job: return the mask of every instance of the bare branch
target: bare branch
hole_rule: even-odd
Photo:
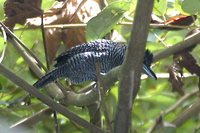
[[[53,28],[63,29],[67,29],[80,28],[88,26],[86,25],[88,24],[81,23],[78,23],[74,24],[60,24],[48,25],[44,25],[45,30],[46,29]],[[200,28],[197,26],[183,26],[173,25],[157,24],[150,24],[150,28],[155,28],[153,29],[159,28],[157,29],[162,28],[176,28],[185,29]],[[35,27],[21,28],[15,28],[14,31],[24,30],[28,30],[40,28],[36,26]],[[132,22],[120,22],[116,24],[118,25],[129,26],[129,27],[132,26]]]
[[[31,52],[19,38],[10,30],[1,22],[0,21],[1,26],[2,26],[6,33],[6,34],[10,35],[6,38],[8,38],[8,41],[13,40],[16,42],[14,43],[11,42],[11,43],[21,55],[28,56],[25,58],[24,59],[28,58],[29,60],[32,60],[30,59],[29,58],[33,57],[32,58],[36,61],[37,61],[38,65],[44,69],[46,72],[47,70],[45,66],[44,68],[44,66],[36,56]],[[36,74],[39,78],[40,74],[38,73],[37,75],[37,73]],[[25,51],[27,52],[25,55]],[[27,55],[30,54],[30,56]],[[19,48],[16,48],[17,47]],[[25,50],[22,50],[23,49]],[[33,63],[33,60],[32,61]]]
[[[44,109],[38,112],[32,116],[29,117],[19,121],[19,122],[16,123],[9,127],[12,128],[18,128],[22,127],[33,126],[38,122],[42,120],[47,116],[48,116],[53,113],[53,110],[49,108],[45,108],[47,109]]]
[[[200,43],[200,32],[196,32],[198,33],[195,33],[185,39],[181,42],[168,48],[163,51],[162,51],[154,56],[154,62],[158,61],[159,60],[167,57],[183,50],[187,48],[197,44]]]
[[[148,34],[148,30],[150,21],[151,13],[153,8],[153,4],[154,0],[139,0],[137,4],[134,20],[131,36],[131,39],[127,49],[125,59],[122,65],[121,73],[120,77],[119,86],[119,94],[118,92],[119,98],[114,126],[114,132],[117,133],[126,133],[128,132],[131,120],[132,99],[134,100],[139,90],[140,78],[142,65],[144,54],[146,41]]]
[[[168,108],[160,113],[160,116],[156,119],[155,120],[154,124],[152,125],[154,126],[152,126],[148,129],[146,133],[150,133],[154,132],[154,131],[159,129],[160,128],[162,127],[159,127],[160,125],[159,121],[158,123],[157,120],[158,119],[165,116],[166,115],[174,110],[178,107],[181,105],[179,104],[181,104],[186,100],[192,96],[194,96],[196,93],[196,96],[199,90],[195,89],[196,90],[191,91],[193,92],[187,93],[182,97],[178,100],[172,105]]]
[[[89,130],[95,132],[99,133],[103,133],[103,131],[95,126],[89,123],[68,110],[67,109],[67,108],[60,104],[56,102],[50,98],[38,92],[36,88],[30,85],[25,81],[8,70],[2,65],[0,63],[0,72],[3,76],[7,78],[17,85],[22,88],[26,91],[30,93],[34,96],[36,97],[45,104],[52,108],[54,110],[60,113],[68,118],[72,121]]]
[[[172,121],[172,125],[173,124],[177,127],[181,126],[183,123],[193,116],[197,115],[199,113],[200,109],[200,99],[196,99],[198,100],[191,106],[182,112],[176,119]]]
[[[178,107],[179,107],[180,103],[181,104],[186,100],[192,96],[196,95],[196,93],[197,95],[199,90],[194,90],[189,93],[187,93],[178,100],[175,102],[177,103],[175,103],[164,111],[163,112],[162,114],[165,115],[173,111],[174,110]]]
[[[44,23],[43,12],[41,15],[41,24],[40,28],[42,32],[43,45],[44,49],[45,56],[47,69],[49,70],[50,68],[50,61],[48,57],[47,51],[47,47],[45,34]]]

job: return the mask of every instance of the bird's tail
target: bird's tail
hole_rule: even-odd
[[[156,79],[157,79],[156,75],[155,74],[150,67],[152,62],[153,62],[153,54],[148,50],[145,51],[143,66],[143,69],[145,73],[146,74],[150,77]]]
[[[63,75],[63,72],[62,74],[61,69],[54,69],[53,71],[49,72],[46,74],[44,75],[46,76],[44,76],[40,78],[39,78],[37,82],[33,84],[34,87],[39,88],[44,86],[48,84],[49,83],[54,81],[60,77],[64,76]]]

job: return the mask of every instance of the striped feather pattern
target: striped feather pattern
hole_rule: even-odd
[[[96,72],[95,65],[97,62],[100,63],[100,69],[101,73],[106,73],[113,68],[122,64],[124,57],[126,49],[126,45],[119,45],[113,41],[101,39],[101,40],[94,41],[89,43],[85,43],[81,45],[77,46],[74,47],[61,54],[61,55],[56,58],[57,63],[55,65],[55,69],[39,79],[34,85],[34,86],[38,88],[43,86],[57,79],[62,77],[66,78],[72,82],[74,84],[79,84],[86,81],[96,81]],[[144,70],[149,72],[146,73],[150,76],[149,73],[151,73],[154,71],[149,71],[147,70],[150,69],[150,65],[152,61],[152,55],[148,50],[145,54],[144,65],[147,64]],[[150,56],[148,57],[145,56]]]

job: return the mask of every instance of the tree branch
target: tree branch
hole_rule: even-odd
[[[175,102],[177,103],[175,103],[165,110],[164,110],[162,114],[165,115],[173,111],[178,107],[186,100],[192,96],[197,95],[199,90],[195,89],[195,90],[190,91],[192,92],[187,93],[179,99]]]
[[[47,29],[54,28],[63,29],[67,29],[80,28],[85,27],[88,25],[84,23],[75,23],[73,24],[58,24],[44,25],[44,28]],[[166,28],[174,28],[185,29],[200,28],[197,26],[182,26],[174,25],[158,24],[150,24],[150,28],[157,29],[164,28],[168,29]],[[35,29],[39,28],[39,26],[33,26],[35,27],[31,26],[33,27],[23,28],[15,28],[14,31],[24,30],[28,30]],[[118,25],[127,26],[131,27],[129,26],[132,26],[133,23],[131,22],[120,22],[118,23],[116,24]]]
[[[53,110],[49,108],[45,108],[47,109],[44,109],[38,112],[32,116],[29,117],[19,121],[11,126],[9,127],[12,128],[18,128],[22,127],[33,126],[38,122],[42,120],[47,116],[48,116],[53,113]]]
[[[154,62],[155,62],[162,59],[174,54],[183,50],[187,48],[197,44],[200,43],[200,32],[196,32],[198,33],[195,33],[189,36],[182,41],[183,42],[177,43],[177,44],[170,47],[160,52],[154,56]]]
[[[8,40],[14,47],[17,51],[23,58],[27,63],[28,65],[35,74],[39,77],[43,76],[43,74],[39,67],[38,66],[35,61],[37,61],[40,65],[41,66],[42,66],[44,70],[47,70],[42,64],[34,55],[34,54],[31,53],[29,49],[25,47],[25,45],[20,41],[21,40],[16,37],[18,36],[15,36],[1,21],[0,23],[6,32],[9,36],[8,35]],[[56,85],[52,85],[52,87],[47,86],[46,89],[49,95],[57,99],[58,100],[63,99],[64,97],[63,93],[62,92]]]
[[[191,106],[182,112],[177,118],[172,121],[172,125],[173,124],[177,127],[181,126],[183,123],[193,116],[198,114],[200,110],[200,99],[196,99],[198,100]]]
[[[118,93],[119,97],[116,115],[114,126],[114,132],[117,133],[126,133],[128,132],[131,120],[132,99],[134,100],[139,90],[140,78],[145,48],[147,36],[148,36],[148,30],[150,21],[151,13],[153,8],[153,4],[154,0],[139,0],[137,4],[134,20],[133,26],[131,34],[131,39],[127,49],[125,59],[122,65],[120,78],[119,85],[119,89]]]
[[[56,102],[50,98],[38,92],[36,88],[30,85],[25,81],[8,70],[2,65],[0,63],[0,73],[7,78],[17,85],[22,88],[26,91],[30,93],[34,96],[36,97],[45,104],[52,108],[54,110],[60,113],[65,116],[72,121],[89,130],[95,132],[99,133],[103,133],[103,131],[95,126],[89,123],[83,119],[79,117],[65,108],[64,106]]]
[[[42,64],[38,58],[31,52],[19,38],[10,30],[1,22],[0,23],[2,27],[9,36],[7,36],[11,39],[10,40],[12,39],[15,40],[15,43],[13,43],[13,45],[20,54],[22,55],[25,53],[22,53],[26,51],[29,55],[30,53],[30,56],[25,55],[23,56],[27,56],[27,58],[30,58],[31,55],[34,60],[35,59],[36,62],[37,60],[38,65],[44,69],[46,71],[47,71],[46,67]],[[17,43],[18,43],[20,44],[15,44]],[[37,77],[39,75],[38,73]],[[16,48],[17,47],[19,48]],[[23,49],[25,50],[22,50]]]
[[[148,129],[146,133],[152,133],[156,131],[154,130],[157,130],[161,128],[160,125],[162,123],[158,122],[158,119],[163,117],[169,113],[173,111],[178,107],[186,100],[191,97],[195,95],[197,95],[199,90],[198,89],[194,89],[196,90],[193,90],[189,93],[187,93],[182,97],[178,100],[172,105],[168,108],[161,112],[157,119],[155,119],[155,121],[153,125],[154,126],[152,126]]]

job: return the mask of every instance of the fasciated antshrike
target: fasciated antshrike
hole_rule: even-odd
[[[113,68],[122,64],[127,46],[125,45],[120,45],[110,40],[101,39],[95,41],[76,46],[66,51],[60,55],[55,59],[57,62],[55,65],[55,69],[49,72],[44,76],[39,79],[34,85],[37,89],[38,88],[42,87],[49,83],[54,81],[59,78],[65,78],[70,81],[74,84],[79,84],[85,81],[95,81],[97,80],[96,73],[95,63],[99,62],[100,66],[100,72],[105,74]],[[155,79],[156,79],[156,76],[150,67],[151,64],[153,59],[153,55],[147,50],[146,49],[143,64],[143,69],[146,74],[151,77]]]

